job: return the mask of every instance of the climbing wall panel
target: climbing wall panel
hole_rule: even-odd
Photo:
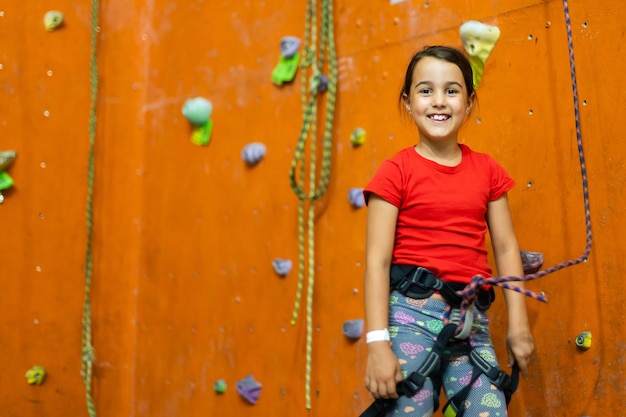
[[[333,136],[331,181],[327,193],[315,203],[315,280],[312,325],[311,411],[305,409],[306,323],[305,297],[295,325],[291,324],[298,279],[298,200],[287,179],[302,123],[300,70],[291,84],[273,85],[270,77],[280,57],[279,41],[284,36],[304,37],[306,4],[299,2],[110,1],[99,4],[97,129],[95,151],[92,317],[95,354],[93,392],[95,409],[100,416],[358,415],[372,400],[362,384],[367,350],[363,340],[352,341],[342,334],[342,322],[363,317],[362,286],[366,210],[350,206],[348,190],[364,186],[382,160],[416,141],[415,130],[397,109],[397,96],[409,57],[424,45],[438,43],[461,47],[459,26],[473,19],[499,28],[502,34],[487,62],[478,92],[479,104],[462,132],[462,141],[497,158],[519,184],[509,195],[520,246],[543,253],[545,268],[579,257],[585,248],[585,226],[563,1],[512,0],[507,2],[433,1],[380,1],[376,5],[354,0],[333,3],[339,77]],[[18,2],[0,6],[0,150],[16,149],[18,157],[7,171],[15,182],[1,205],[0,275],[3,281],[0,399],[4,416],[88,416],[81,373],[82,322],[85,297],[86,209],[89,139],[91,11],[89,5],[64,1]],[[618,293],[626,253],[620,244],[624,218],[624,121],[618,115],[624,83],[619,72],[626,62],[621,46],[626,6],[614,3],[610,14],[590,0],[571,0],[570,5],[594,237],[590,260],[527,284],[530,289],[547,293],[549,303],[527,302],[539,354],[509,408],[511,416],[600,416],[625,408],[624,346],[619,337],[626,331]],[[191,143],[193,128],[180,111],[186,99],[205,96],[213,104],[211,141],[206,147]],[[506,362],[504,304],[501,297],[491,312],[493,336],[502,365]],[[237,393],[236,383],[250,374],[262,385],[257,404],[250,404]],[[268,152],[256,166],[242,161],[242,149],[251,142],[264,143]],[[46,31],[42,16],[51,9],[62,11],[66,20],[57,30]],[[34,365],[43,365],[48,373],[42,385],[28,385],[23,374]],[[574,338],[583,331],[590,331],[594,340],[589,350],[577,349]],[[274,272],[273,259],[293,260],[293,269],[283,277]],[[365,143],[356,148],[349,140],[356,127],[366,131]],[[226,392],[216,394],[213,384],[223,378]]]

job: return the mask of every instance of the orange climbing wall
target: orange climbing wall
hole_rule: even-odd
[[[346,199],[349,188],[363,186],[383,159],[415,141],[414,130],[399,118],[395,100],[409,55],[425,44],[442,43],[460,46],[458,26],[470,19],[498,26],[503,34],[488,61],[479,91],[480,106],[462,134],[465,143],[494,155],[519,182],[509,195],[522,248],[545,253],[545,267],[578,257],[585,248],[585,226],[562,1],[517,0],[482,2],[448,0],[397,2],[348,0],[334,2],[339,79],[333,138],[332,173],[328,193],[316,204],[311,409],[305,410],[306,313],[303,304],[295,327],[290,324],[297,284],[298,268],[282,279],[272,271],[273,258],[298,259],[297,200],[288,183],[288,173],[301,125],[300,80],[280,88],[270,82],[282,35],[304,36],[306,2],[107,1],[101,2],[98,41],[99,84],[97,110],[92,254],[94,259],[91,308],[94,350],[93,397],[98,416],[354,416],[371,402],[362,384],[366,351],[364,341],[350,342],[340,332],[343,321],[363,317],[362,293],[365,211],[352,209]],[[88,2],[38,1],[0,4],[0,150],[15,149],[19,155],[9,172],[16,182],[0,207],[0,268],[2,303],[0,322],[0,405],[3,416],[88,416],[81,373],[83,308],[85,303],[86,209],[89,140],[91,14]],[[625,119],[621,114],[626,84],[621,73],[626,61],[622,45],[626,6],[614,1],[609,12],[593,0],[570,0],[595,243],[588,262],[557,272],[527,286],[547,294],[550,303],[528,302],[539,355],[509,408],[511,416],[617,416],[626,406],[623,289],[625,212]],[[186,98],[204,96],[214,103],[212,143],[205,148],[190,143],[191,128],[179,111]],[[263,385],[259,402],[250,406],[235,393],[236,382],[250,374]],[[240,157],[243,146],[254,141],[267,144],[267,156],[257,167],[247,168]],[[494,341],[505,363],[503,302],[492,309]],[[67,21],[61,29],[47,33],[42,24],[43,14],[52,8],[64,12]],[[23,374],[35,364],[46,366],[49,375],[42,386],[28,386]],[[573,340],[584,329],[594,334],[591,350],[578,351]],[[348,138],[357,126],[368,131],[365,145],[353,149]],[[223,377],[229,386],[225,394],[215,394],[212,384]]]

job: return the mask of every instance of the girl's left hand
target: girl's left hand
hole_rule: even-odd
[[[508,367],[512,367],[514,363],[517,363],[524,378],[527,377],[528,366],[534,357],[535,351],[535,346],[534,339],[528,327],[523,328],[509,329],[507,336]]]

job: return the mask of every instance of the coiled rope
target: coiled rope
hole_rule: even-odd
[[[92,395],[92,369],[95,358],[92,342],[91,321],[91,303],[92,261],[93,201],[93,188],[95,168],[95,158],[94,153],[96,130],[96,113],[98,85],[97,46],[98,24],[99,4],[98,0],[91,0],[91,48],[90,71],[90,98],[89,135],[89,153],[87,185],[86,224],[87,233],[86,246],[85,289],[85,296],[82,323],[82,361],[81,374],[83,378],[86,391],[86,399],[88,412],[90,417],[95,417],[96,413]]]
[[[581,129],[579,103],[577,82],[571,21],[569,9],[568,0],[563,0],[563,4],[568,40],[571,81],[572,85],[577,144],[581,171],[586,228],[586,247],[584,251],[578,258],[563,262],[550,268],[532,274],[521,276],[489,277],[474,276],[469,284],[461,293],[463,300],[460,309],[461,320],[456,334],[460,333],[463,327],[468,306],[476,299],[478,289],[484,285],[494,285],[521,293],[529,297],[545,302],[548,298],[542,293],[538,294],[528,290],[522,289],[508,283],[510,282],[528,281],[542,277],[568,267],[587,261],[592,245],[592,233],[588,185],[586,167]],[[449,319],[449,310],[446,315]]]
[[[304,49],[301,65],[301,99],[303,114],[303,123],[290,169],[289,178],[291,187],[298,198],[298,226],[299,246],[298,281],[291,323],[295,325],[298,316],[305,278],[305,261],[308,267],[307,271],[306,328],[305,399],[307,409],[311,409],[311,386],[314,284],[315,272],[315,237],[314,233],[315,207],[314,202],[324,195],[329,186],[332,144],[332,131],[336,94],[337,68],[334,35],[333,12],[332,0],[321,0],[321,19],[320,50],[317,54],[317,19],[318,5],[316,0],[307,0]],[[326,87],[325,122],[323,141],[322,159],[319,182],[317,182],[317,127],[318,106],[322,105],[322,87]],[[308,146],[309,172],[305,169],[306,158],[306,146],[309,135],[311,139]],[[322,76],[322,70],[326,67],[328,71],[328,77]],[[308,192],[303,186],[308,175]],[[305,204],[308,200],[308,209],[305,216]],[[327,86],[322,85],[327,79]]]

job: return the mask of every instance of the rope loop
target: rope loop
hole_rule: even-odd
[[[570,70],[574,107],[574,113],[576,129],[576,137],[580,163],[586,227],[586,246],[584,252],[578,258],[563,262],[557,265],[530,275],[519,276],[493,277],[485,278],[479,275],[472,277],[469,284],[459,293],[463,298],[460,309],[460,322],[456,330],[455,335],[460,333],[465,322],[467,310],[477,297],[478,289],[485,285],[494,285],[520,293],[526,296],[547,303],[547,298],[544,293],[537,293],[514,286],[511,282],[529,281],[588,260],[592,244],[592,233],[590,209],[590,201],[588,189],[588,183],[581,128],[578,93],[576,76],[571,19],[569,11],[568,0],[563,0],[563,6],[566,24],[570,62]],[[449,322],[451,307],[447,307],[443,322]]]

